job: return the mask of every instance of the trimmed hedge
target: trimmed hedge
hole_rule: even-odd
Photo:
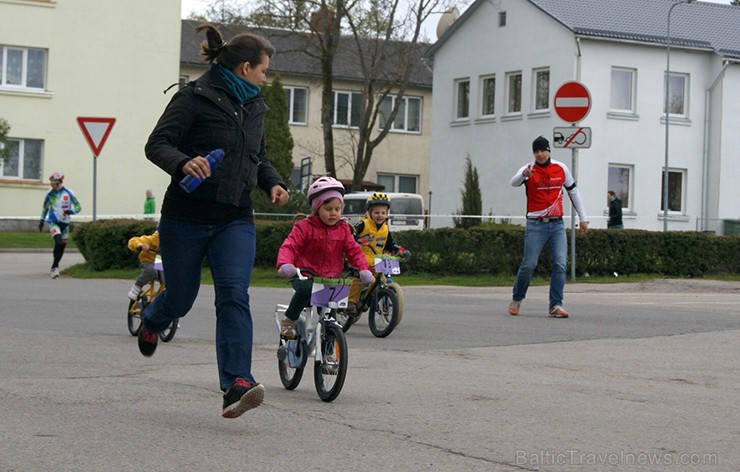
[[[718,236],[695,232],[654,232],[639,230],[590,230],[586,237],[576,236],[577,260],[576,270],[579,275],[587,273],[593,276],[609,275],[616,271],[621,274],[650,273],[681,277],[695,277],[707,274],[740,274],[740,235]],[[393,236],[397,243],[412,251],[414,257],[402,263],[402,271],[443,275],[470,274],[515,275],[523,253],[524,228],[516,225],[486,225],[468,229],[444,228],[432,230],[395,232]],[[127,219],[115,219],[75,225],[73,236],[81,252],[93,270],[139,267],[137,256],[127,249],[127,241],[132,236],[152,233],[155,228],[155,222]],[[278,248],[292,228],[292,222],[259,221],[256,225],[256,267],[274,268]],[[551,268],[548,249],[544,248],[535,275],[548,276]]]

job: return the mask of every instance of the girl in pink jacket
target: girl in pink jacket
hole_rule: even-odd
[[[306,269],[323,277],[341,277],[345,256],[353,267],[359,269],[360,280],[365,284],[372,282],[373,278],[361,249],[352,236],[350,227],[342,218],[344,186],[333,177],[320,177],[310,186],[307,195],[312,210],[309,217],[296,223],[288,236],[280,247],[276,265],[280,275],[291,278],[296,276],[296,268]],[[291,282],[295,292],[286,311],[286,319],[281,320],[281,336],[287,339],[294,339],[296,335],[295,323],[304,307],[310,303],[313,280],[300,280],[296,279]]]

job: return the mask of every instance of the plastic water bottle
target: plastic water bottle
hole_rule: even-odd
[[[187,174],[179,183],[180,187],[187,193],[192,193],[203,181],[203,179]],[[213,172],[219,165],[223,159],[224,155],[224,151],[219,148],[212,151],[205,157],[209,163],[211,172]]]

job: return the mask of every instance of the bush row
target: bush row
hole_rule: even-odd
[[[616,271],[621,274],[652,273],[670,276],[701,276],[705,274],[740,274],[740,236],[718,236],[693,232],[654,232],[639,230],[597,230],[590,230],[586,237],[576,236],[577,260],[577,274],[609,275]],[[414,257],[402,263],[402,271],[446,275],[469,274],[515,275],[523,252],[524,228],[516,225],[487,225],[466,229],[445,228],[432,230],[396,232],[393,236],[397,243],[412,251]],[[73,236],[81,252],[93,271],[138,266],[137,256],[126,248],[129,237],[154,232],[155,223],[141,220],[117,219],[76,225]],[[257,222],[257,248],[255,266],[273,268],[279,246],[293,227],[291,222]],[[548,250],[544,249],[535,275],[548,276],[551,267]]]

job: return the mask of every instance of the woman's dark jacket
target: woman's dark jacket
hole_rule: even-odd
[[[161,212],[162,216],[201,223],[218,224],[238,219],[252,220],[251,190],[258,186],[267,193],[276,184],[285,187],[278,173],[269,162],[265,151],[264,118],[268,109],[261,94],[251,99],[242,105],[234,99],[214,65],[209,71],[177,92],[168,105],[151,134],[145,147],[145,152],[148,159],[173,177],[164,198]],[[225,154],[221,165],[190,195],[179,187],[178,183],[184,176],[182,169],[186,162],[197,156],[205,156],[215,148],[222,148]]]

